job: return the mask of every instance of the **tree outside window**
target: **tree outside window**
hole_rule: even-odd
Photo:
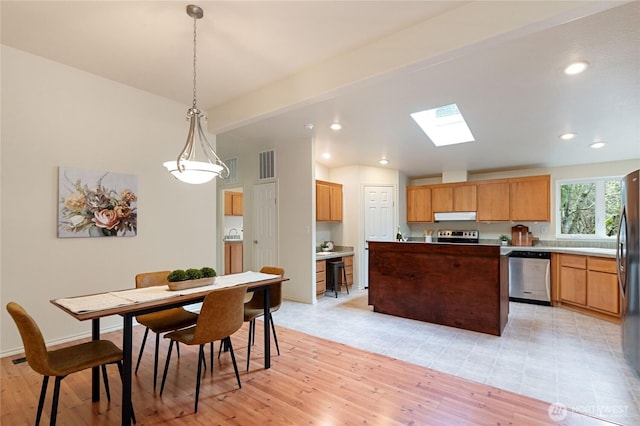
[[[558,181],[559,209],[557,220],[559,237],[594,238],[611,238],[617,235],[621,206],[621,178],[615,177],[575,180],[564,180]]]

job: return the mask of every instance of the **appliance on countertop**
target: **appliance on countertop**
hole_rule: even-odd
[[[443,221],[476,221],[476,211],[470,211],[468,212],[438,212],[434,213],[434,219],[436,222]]]
[[[437,242],[444,243],[479,243],[479,230],[465,230],[467,231],[459,230],[439,230],[437,233]]]
[[[640,170],[636,170],[623,178],[621,188],[621,202],[622,206],[618,233],[616,254],[618,278],[622,299],[622,344],[623,354],[636,373],[640,374],[640,240]]]
[[[533,237],[527,226],[521,225],[516,225],[511,228],[512,240],[512,246],[532,246],[539,240],[537,237]]]
[[[550,283],[550,259],[551,257],[549,252],[530,251],[522,251],[514,250],[509,255],[508,268],[509,284],[509,299],[512,301],[539,304],[549,306],[551,305]]]

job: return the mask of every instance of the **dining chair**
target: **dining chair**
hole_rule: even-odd
[[[149,330],[153,331],[156,335],[155,343],[154,364],[154,392],[156,388],[157,380],[160,334],[192,326],[197,322],[198,314],[189,311],[182,307],[180,307],[136,316],[136,321],[146,327],[139,353],[138,359],[136,364],[135,373],[137,374],[147,338]],[[136,288],[141,288],[154,286],[167,285],[168,283],[167,277],[171,271],[157,271],[137,274],[135,278]],[[178,358],[180,355],[178,345],[177,347]]]
[[[96,367],[101,367],[107,398],[110,402],[110,393],[106,368],[107,364],[116,363],[122,380],[122,368],[123,352],[112,342],[108,340],[94,340],[54,350],[48,350],[39,327],[33,318],[27,313],[23,307],[14,302],[9,302],[6,308],[16,324],[24,346],[26,359],[30,367],[36,372],[44,376],[39,399],[35,424],[39,425],[42,414],[49,378],[55,377],[54,391],[50,419],[50,425],[56,424],[61,381],[69,374]],[[132,421],[136,422],[132,409]]]
[[[249,370],[251,347],[255,342],[255,324],[256,318],[264,315],[264,290],[253,292],[253,297],[244,304],[244,322],[249,322],[248,352],[247,357],[247,371]],[[269,316],[273,312],[277,311],[280,307],[282,302],[282,282],[270,284],[270,303]],[[283,268],[270,266],[265,266],[261,268],[260,272],[269,274],[278,275],[283,277],[285,272]],[[278,355],[280,355],[279,347],[275,328],[272,316],[270,316],[269,320]]]
[[[197,413],[202,372],[202,367],[205,362],[204,347],[206,343],[211,343],[211,373],[213,374],[214,367],[213,360],[213,342],[221,340],[220,345],[225,345],[230,352],[235,373],[239,388],[242,387],[230,336],[242,327],[243,321],[243,309],[246,286],[233,286],[212,291],[204,298],[198,319],[195,326],[167,333],[164,337],[170,339],[161,386],[160,395],[163,394],[174,341],[189,345],[199,345],[194,412]]]

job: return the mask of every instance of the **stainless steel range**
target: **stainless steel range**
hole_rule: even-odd
[[[437,242],[452,243],[479,243],[479,230],[465,230],[467,231],[459,230],[439,230],[437,233]]]

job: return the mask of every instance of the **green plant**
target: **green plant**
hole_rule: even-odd
[[[188,279],[193,280],[202,278],[203,276],[202,271],[201,273],[200,269],[190,268],[185,271],[187,276],[188,276]]]
[[[212,268],[208,267],[204,267],[200,269],[203,277],[215,277],[216,275],[216,271]]]
[[[200,269],[191,268],[186,270],[177,269],[173,271],[168,275],[167,280],[170,282],[175,282],[191,280],[214,277],[217,275],[215,269],[208,267],[204,267]]]
[[[178,269],[173,271],[167,276],[167,280],[170,282],[174,282],[185,281],[189,279],[185,271],[183,270]]]
[[[509,237],[507,235],[503,234],[499,236],[499,240],[502,241],[509,241]]]

